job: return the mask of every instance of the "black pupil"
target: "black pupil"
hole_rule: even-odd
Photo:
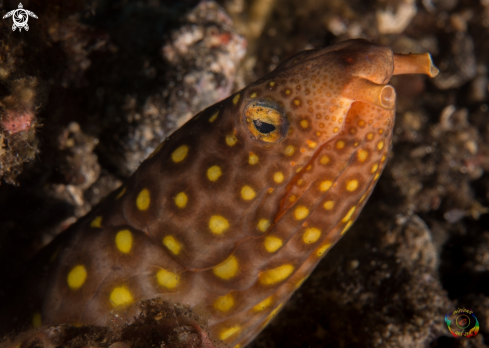
[[[274,131],[276,128],[275,126],[269,123],[263,122],[259,120],[253,120],[254,125],[257,130],[261,133],[264,134],[268,134]]]

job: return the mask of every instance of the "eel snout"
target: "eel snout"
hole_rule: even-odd
[[[353,100],[365,102],[381,107],[387,110],[394,110],[396,102],[396,93],[394,88],[388,84],[377,84],[364,78],[358,78],[353,80],[343,92],[342,95]],[[430,53],[425,53],[421,54],[393,54],[394,66],[394,70],[392,75],[411,74],[425,74],[431,77],[438,76],[439,70],[434,66]]]

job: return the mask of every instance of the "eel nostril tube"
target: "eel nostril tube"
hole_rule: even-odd
[[[393,87],[389,85],[385,85],[381,91],[380,96],[380,103],[385,107],[383,108],[391,110],[395,108],[396,97],[396,93]]]
[[[370,103],[388,110],[391,110],[395,108],[396,98],[396,93],[394,88],[390,85],[377,84],[362,78],[357,78],[348,84],[347,88],[341,93],[342,96],[355,101],[360,101]]]
[[[438,75],[439,71],[434,65],[432,61],[431,55],[428,53],[421,54],[394,54],[394,70],[393,75],[410,74],[425,74],[431,77],[434,77]]]

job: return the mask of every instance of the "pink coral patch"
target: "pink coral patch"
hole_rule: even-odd
[[[34,120],[34,116],[32,112],[28,111],[23,111],[21,112],[17,111],[7,110],[0,121],[1,127],[10,134],[14,134],[23,131],[29,130]]]

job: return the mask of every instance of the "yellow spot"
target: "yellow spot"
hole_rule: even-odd
[[[220,336],[219,336],[221,340],[225,340],[230,337],[238,333],[241,329],[242,328],[238,325],[231,327],[222,331],[221,330]]]
[[[271,285],[275,284],[284,280],[290,276],[294,270],[294,266],[290,264],[286,264],[263,272],[259,276],[259,280],[262,285]]]
[[[313,141],[307,140],[307,143],[310,148],[315,148],[317,145],[317,143]]]
[[[267,236],[265,239],[264,243],[265,247],[268,252],[272,253],[278,250],[282,245],[283,244],[281,239],[273,236]]]
[[[359,202],[360,203],[362,203],[367,196],[368,192],[366,192],[361,198]]]
[[[320,163],[324,165],[328,164],[330,162],[330,158],[326,155],[323,155],[320,160]]]
[[[358,159],[360,162],[364,162],[368,157],[368,151],[364,150],[360,150],[359,152],[358,150]]]
[[[386,156],[384,156],[386,155],[382,156],[381,161],[382,162],[384,162],[386,160]]]
[[[370,140],[372,140],[374,135],[373,133],[368,133],[367,135],[367,139]]]
[[[380,141],[377,145],[378,150],[382,150],[384,146],[384,141]]]
[[[364,127],[365,123],[363,120],[359,120],[358,119],[357,124],[362,127],[363,125]]]
[[[288,88],[285,92],[286,95],[289,95],[291,92]]]
[[[125,286],[120,286],[122,287],[117,287],[111,292],[110,297],[110,301],[113,307],[122,306],[124,306],[132,303],[133,301],[133,297],[131,293],[127,287]]]
[[[304,232],[303,239],[304,243],[309,244],[315,243],[320,237],[321,236],[321,232],[318,228],[312,227],[307,229],[306,228],[305,234]]]
[[[334,133],[337,133],[339,130],[338,126],[337,128],[336,126],[333,130]]]
[[[381,173],[377,173],[374,178],[374,180],[377,180],[379,178],[380,174]]]
[[[295,98],[294,103],[297,107],[298,106],[300,105],[300,100],[296,99]]]
[[[260,219],[257,226],[260,231],[262,232],[266,232],[270,226],[271,225],[269,220],[265,219]]]
[[[270,88],[271,87],[275,86],[276,83],[272,81],[272,82],[269,83]]]
[[[379,166],[377,165],[379,164],[374,164],[373,166],[372,164],[371,173],[375,173],[377,170]]]
[[[70,271],[67,277],[67,281],[68,285],[71,289],[75,290],[81,287],[84,283],[86,279],[87,275],[86,268],[82,265],[77,265]]]
[[[100,216],[98,216],[91,222],[90,226],[93,228],[101,228],[102,217]]]
[[[229,258],[219,265],[213,268],[213,273],[220,278],[226,280],[233,278],[237,273],[238,269],[238,262],[236,257],[232,255]]]
[[[182,247],[181,243],[176,240],[173,236],[169,235],[163,238],[162,242],[174,255],[178,255],[180,252]]]
[[[227,219],[222,216],[218,215],[212,215],[209,221],[209,228],[212,232],[213,233],[218,235],[223,233],[224,232],[229,228],[229,223]]]
[[[136,204],[139,210],[143,210],[141,211],[147,210],[150,204],[150,194],[148,190],[147,189],[143,189],[139,194],[136,200]]]
[[[123,187],[121,191],[120,191],[116,197],[116,199],[118,199],[123,196],[126,191],[126,187]]]
[[[215,182],[222,174],[221,168],[219,166],[215,165],[214,165],[207,170],[207,176],[210,181]]]
[[[34,328],[38,328],[42,326],[42,320],[41,313],[34,313],[32,317],[32,325]]]
[[[331,201],[326,201],[323,206],[325,210],[331,210],[334,206],[334,201],[333,201],[329,200]]]
[[[271,305],[272,303],[272,296],[270,296],[253,307],[253,311],[255,312],[259,312],[265,309]]]
[[[174,199],[176,205],[180,208],[185,208],[187,204],[188,200],[188,196],[183,192],[179,192]]]
[[[218,298],[213,304],[214,308],[222,312],[228,312],[234,305],[234,299],[232,295],[231,294],[227,294]]]
[[[329,190],[331,187],[333,183],[331,182],[333,181],[327,180],[320,183],[320,191],[324,192]]]
[[[255,191],[249,186],[245,185],[241,190],[241,197],[245,200],[252,200],[256,195]]]
[[[227,145],[231,147],[235,145],[237,141],[237,139],[234,134],[229,134],[227,135],[226,136],[226,141]]]
[[[259,159],[257,155],[252,152],[250,152],[249,157],[249,163],[250,165],[254,165],[258,163]]]
[[[308,126],[308,121],[306,120],[301,120],[300,124],[302,128],[307,128]]]
[[[178,147],[171,155],[173,162],[177,163],[183,161],[186,157],[188,153],[189,149],[190,148],[186,145],[181,145],[183,146]]]
[[[302,178],[298,180],[297,183],[298,185],[302,185],[304,182],[304,181]]]
[[[289,199],[290,202],[294,202],[296,200],[296,196],[295,195],[291,195]]]
[[[339,149],[340,149],[344,148],[345,144],[345,142],[341,140],[339,140],[336,144],[336,148]]]
[[[343,224],[344,223],[350,220],[350,219],[354,212],[356,208],[356,206],[353,206],[348,212],[342,220]]]
[[[285,152],[284,150],[285,155],[290,156],[294,154],[295,150],[294,146],[290,145],[286,147]]]
[[[234,96],[233,99],[233,103],[235,106],[238,102],[240,97],[240,94],[238,94]]]
[[[128,230],[122,230],[117,233],[115,240],[116,245],[119,250],[123,253],[129,253],[131,249],[133,240],[132,233]]]
[[[250,97],[252,98],[256,98],[257,94],[255,91],[254,93],[252,93]]]
[[[168,289],[173,289],[177,287],[180,279],[180,277],[178,274],[168,271],[164,269],[160,269],[157,273],[156,275],[157,279],[157,282],[162,286]]]
[[[302,220],[306,218],[309,214],[309,209],[303,206],[300,206],[296,208],[295,213],[295,218],[298,220]]]
[[[358,187],[358,180],[354,179],[347,182],[346,189],[351,192],[355,191]]]
[[[296,289],[300,287],[307,279],[308,277],[306,276],[304,277],[298,281],[296,285]]]
[[[322,246],[317,249],[316,254],[318,257],[323,256],[326,252],[331,246],[331,244],[327,243],[329,244],[326,244]]]
[[[208,121],[211,123],[212,123],[217,119],[219,112],[218,110],[217,112],[212,115],[209,119]]]
[[[279,183],[283,182],[284,178],[284,177],[283,173],[279,172],[275,172],[277,173],[274,173],[274,181],[279,184]]]
[[[342,232],[341,231],[341,235],[342,235],[347,232],[353,223],[353,222],[351,219],[346,225]]]

